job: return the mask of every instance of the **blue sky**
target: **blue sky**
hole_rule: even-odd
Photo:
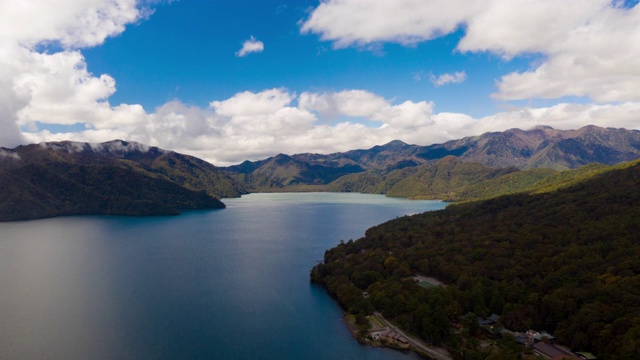
[[[284,87],[295,92],[312,91],[337,91],[345,89],[366,89],[389,99],[436,102],[438,111],[463,112],[473,116],[487,116],[504,106],[503,102],[491,100],[490,94],[496,91],[494,80],[507,72],[527,69],[536,56],[527,56],[505,61],[493,54],[462,54],[455,49],[462,34],[461,30],[441,38],[407,47],[397,44],[381,44],[374,50],[359,48],[332,49],[331,42],[321,41],[317,34],[300,34],[300,22],[307,18],[318,1],[182,1],[156,5],[154,13],[149,19],[129,27],[126,32],[98,46],[83,51],[91,72],[111,74],[118,81],[118,92],[111,97],[111,102],[139,103],[150,110],[176,98],[190,104],[205,106],[213,99],[226,98],[245,90],[258,91],[275,87]],[[429,80],[430,75],[461,72],[468,74],[464,83],[437,87]],[[251,35],[266,45],[264,51],[239,58],[235,54]]]
[[[0,146],[10,147],[27,142],[67,140],[97,142],[123,138],[195,155],[217,164],[230,164],[280,153],[315,152],[324,153],[369,147],[395,139],[417,144],[430,144],[485,132],[545,125],[566,129],[589,125],[640,128],[640,8],[635,1],[584,0],[523,0],[517,4],[504,0],[406,0],[246,1],[26,0],[23,7],[0,2],[0,63],[0,94],[4,100],[0,104]],[[240,53],[244,43],[253,44],[253,51]]]

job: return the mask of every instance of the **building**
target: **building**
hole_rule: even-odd
[[[547,359],[552,359],[556,360],[565,359],[576,359],[578,360],[581,359],[571,353],[558,347],[554,345],[542,342],[539,342],[532,345],[532,347],[535,353]]]
[[[386,340],[396,344],[397,345],[403,347],[409,347],[410,343],[408,339],[395,331],[389,328],[380,331],[372,332],[370,335],[373,339],[378,340]]]

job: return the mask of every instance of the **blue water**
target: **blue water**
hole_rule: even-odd
[[[309,283],[309,269],[323,257],[324,251],[342,240],[361,237],[367,228],[398,216],[443,208],[445,203],[384,198],[378,195],[306,193],[302,194],[255,194],[224,200],[228,207],[223,210],[189,212],[177,217],[68,217],[22,222],[0,223],[0,359],[374,359],[418,359],[418,355],[360,345],[351,338],[341,318],[342,310],[323,288]]]

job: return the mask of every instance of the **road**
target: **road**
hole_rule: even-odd
[[[391,329],[408,339],[411,345],[411,346],[435,360],[452,360],[453,358],[443,349],[439,349],[440,351],[434,349],[425,345],[421,340],[414,338],[408,335],[399,328],[391,323],[386,319],[384,318],[382,314],[378,312],[374,312],[374,315],[382,322]]]

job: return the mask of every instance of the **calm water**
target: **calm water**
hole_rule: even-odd
[[[374,195],[321,193],[317,194],[254,194],[224,201],[229,206],[223,210],[191,212],[175,217],[130,218],[124,217],[68,217],[25,222],[0,223],[0,359],[372,359],[417,359],[417,355],[363,346],[352,339],[341,319],[342,310],[323,288],[310,284],[308,277],[310,268],[323,257],[324,251],[341,241],[362,236],[368,227],[396,217],[444,207],[445,203],[394,199]]]

